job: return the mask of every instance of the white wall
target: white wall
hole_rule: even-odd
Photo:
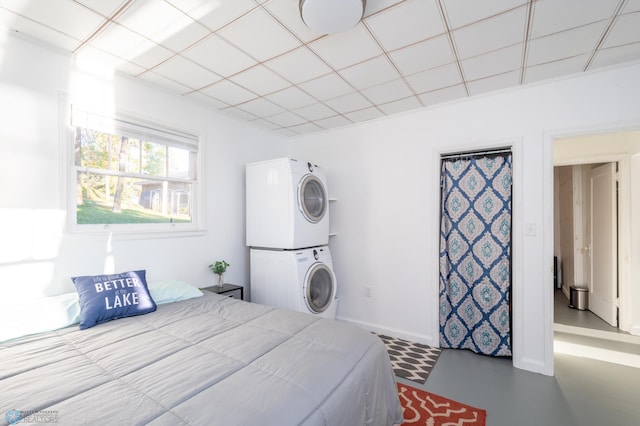
[[[70,276],[146,268],[149,280],[183,279],[197,285],[213,283],[215,278],[206,266],[216,259],[226,259],[231,265],[225,277],[227,282],[249,285],[248,255],[244,240],[244,165],[248,162],[286,155],[287,143],[282,137],[232,120],[201,105],[173,96],[132,79],[109,76],[94,78],[80,73],[72,67],[70,57],[18,37],[12,36],[0,41],[0,186],[0,298],[51,295],[74,290]],[[203,139],[204,164],[202,176],[205,184],[205,232],[197,236],[176,238],[145,238],[70,235],[63,232],[65,189],[60,141],[59,96],[63,91],[72,100],[78,98],[104,106],[113,105],[128,112],[199,134]]]
[[[495,146],[514,145],[514,170],[513,243],[514,247],[513,308],[514,366],[547,374],[553,372],[552,328],[553,196],[552,143],[554,138],[601,129],[640,127],[640,110],[636,107],[640,94],[640,66],[636,65],[502,92],[341,129],[295,137],[290,144],[291,156],[311,159],[324,167],[328,173],[329,191],[337,199],[331,212],[332,229],[340,234],[330,241],[338,281],[340,302],[338,316],[366,327],[416,339],[431,344],[438,343],[438,166],[439,154]],[[363,293],[364,286],[372,286],[372,298],[366,298]],[[535,229],[535,235],[524,235],[524,226]]]

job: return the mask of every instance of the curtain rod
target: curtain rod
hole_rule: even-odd
[[[472,151],[461,153],[457,153],[447,154],[441,155],[441,160],[461,158],[478,156],[487,155],[491,155],[505,153],[512,153],[511,148],[505,147],[507,148],[500,148],[489,150],[476,151]]]

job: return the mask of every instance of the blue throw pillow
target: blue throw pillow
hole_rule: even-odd
[[[156,305],[150,294],[147,286],[145,270],[141,270],[107,275],[73,277],[72,280],[78,293],[81,311],[79,329],[85,329],[110,320],[149,313],[156,310]]]

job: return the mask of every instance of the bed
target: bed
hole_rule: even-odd
[[[0,342],[0,424],[10,424],[19,416],[25,420],[73,425],[97,424],[206,425],[389,425],[402,423],[402,411],[390,362],[383,343],[373,334],[348,324],[247,302],[204,291],[202,296],[158,305],[154,312],[110,321],[82,330],[77,325]]]

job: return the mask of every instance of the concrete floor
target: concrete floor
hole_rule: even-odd
[[[487,410],[487,426],[634,426],[640,424],[640,338],[626,334],[612,328],[588,311],[579,311],[566,307],[568,301],[562,293],[557,290],[556,313],[557,322],[554,341],[555,351],[555,375],[551,377],[515,369],[510,358],[494,358],[480,355],[464,350],[444,350],[425,384],[420,385],[400,379],[399,381],[473,406]],[[591,335],[594,329],[596,337]]]

